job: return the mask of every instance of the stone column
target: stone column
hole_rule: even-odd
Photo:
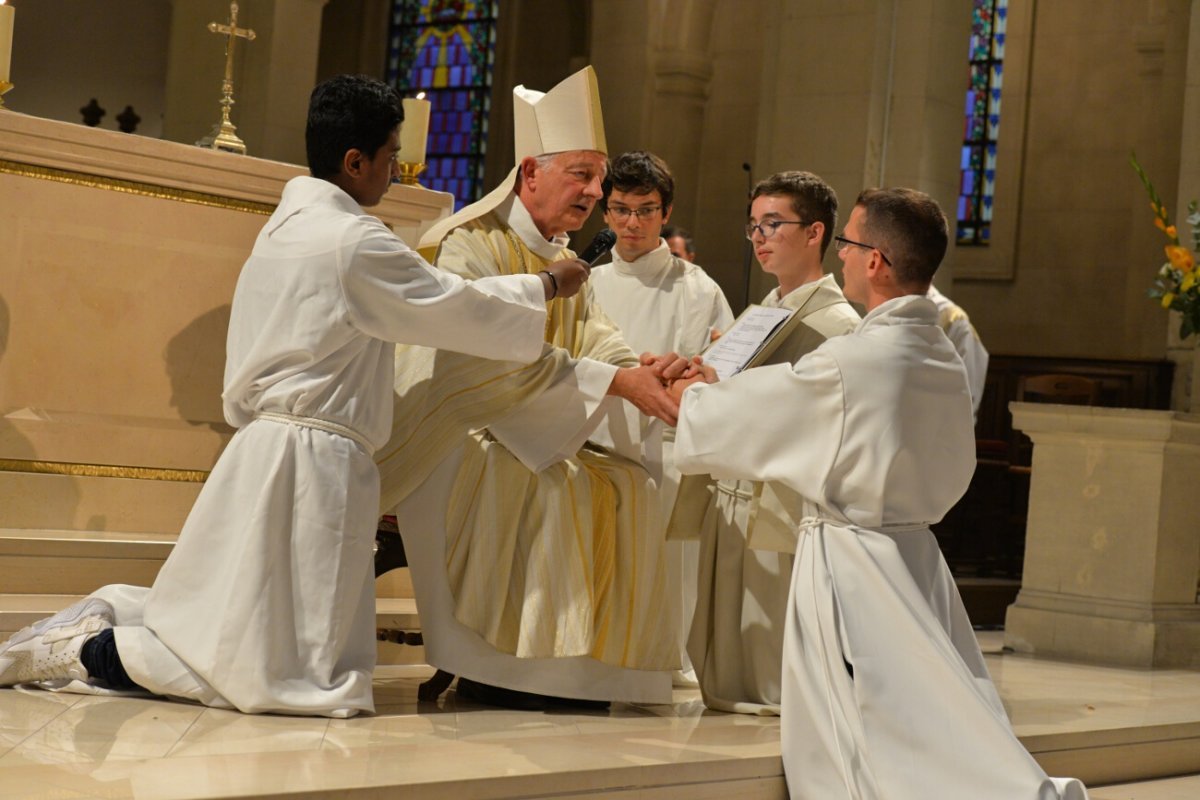
[[[1194,487],[1200,471],[1200,415],[1161,411],[1012,403],[1014,427],[1029,434],[1035,444],[1022,589],[1006,618],[1005,645],[1019,652],[1097,663],[1144,668],[1200,668],[1200,607],[1197,596],[1197,576],[1200,571],[1200,494]]]
[[[233,123],[252,156],[305,165],[304,132],[308,98],[316,79],[322,10],[327,0],[257,0],[240,4],[238,26],[255,30],[256,38],[251,43],[239,38],[235,50]],[[190,144],[205,136],[220,119],[221,82],[224,72],[224,38],[207,30],[208,22],[227,22],[229,14],[228,0],[173,0],[163,138]]]
[[[1194,145],[1200,138],[1200,0],[1192,0],[1189,27],[1187,61],[1185,75],[1178,198],[1171,211],[1179,230],[1181,242],[1190,246],[1190,227],[1186,223],[1187,207],[1189,202],[1200,198],[1200,154]],[[1176,364],[1172,392],[1172,409],[1195,413],[1200,412],[1200,350],[1197,346],[1200,334],[1183,341],[1178,338],[1180,320],[1178,313],[1170,314],[1167,350],[1167,357]]]
[[[713,70],[710,42],[714,10],[711,5],[679,0],[669,0],[663,7],[663,18],[657,26],[659,34],[653,59],[654,89],[649,147],[671,166],[676,185],[672,222],[695,232],[695,213],[700,182],[701,136],[706,120],[706,107]]]
[[[786,169],[805,169],[823,176],[837,191],[842,207],[840,227],[859,191],[866,186],[908,186],[930,193],[950,215],[956,203],[961,141],[963,99],[967,83],[966,55],[970,20],[970,6],[917,0],[867,0],[847,6],[824,4],[819,10],[803,0],[781,0],[767,17],[755,174],[760,176]],[[772,281],[760,275],[752,295],[763,296]],[[826,268],[837,269],[841,262],[827,253]]]

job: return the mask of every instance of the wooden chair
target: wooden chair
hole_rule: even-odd
[[[1018,380],[1015,400],[1023,402],[1036,402],[1091,406],[1098,404],[1100,384],[1096,381],[1079,375],[1061,374],[1046,374],[1042,375],[1022,375]]]

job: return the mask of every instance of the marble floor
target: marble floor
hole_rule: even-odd
[[[778,719],[705,712],[695,691],[678,690],[671,705],[644,707],[617,705],[610,712],[530,713],[490,709],[459,700],[451,690],[437,704],[417,703],[416,686],[430,673],[427,667],[382,666],[376,676],[377,716],[347,720],[252,716],[172,702],[58,694],[29,690],[0,690],[0,799],[94,798],[176,799],[253,797],[376,798],[403,797],[488,798],[549,797],[650,799],[785,797],[779,762]],[[1151,731],[1149,738],[1182,737],[1182,747],[1200,753],[1200,672],[1109,669],[1043,661],[999,653],[998,634],[982,634],[980,640],[1019,737],[1039,759],[1088,745],[1089,735],[1110,744],[1114,731]],[[1200,775],[1093,787],[1092,800],[1193,800],[1200,797]],[[1094,753],[1111,761],[1103,746]]]

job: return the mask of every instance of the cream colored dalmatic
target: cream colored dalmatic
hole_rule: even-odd
[[[785,770],[792,798],[1039,800],[1086,798],[1086,791],[1076,780],[1048,778],[1015,737],[992,684],[956,588],[928,525],[939,520],[966,490],[974,468],[974,442],[970,395],[962,362],[937,324],[936,306],[921,296],[889,300],[868,314],[854,333],[831,339],[795,364],[757,368],[715,385],[691,387],[685,392],[676,445],[676,462],[682,471],[778,482],[805,498],[791,586],[783,655],[782,746]]]
[[[551,302],[543,358],[528,368],[495,364],[423,348],[397,349],[395,431],[379,457],[385,509],[394,502],[410,564],[429,663],[449,672],[510,689],[588,699],[660,702],[670,701],[670,670],[679,665],[666,585],[662,526],[653,482],[644,467],[613,452],[583,446],[611,409],[620,410],[621,401],[605,396],[618,367],[637,365],[637,358],[585,288],[578,296]],[[468,278],[515,273],[535,273],[553,261],[571,256],[564,237],[547,241],[515,193],[515,170],[493,193],[437,226],[422,241],[422,248],[438,248],[437,266]],[[606,151],[594,73],[589,66],[544,95],[518,87],[514,92],[517,158],[571,150]]]
[[[687,645],[694,664],[705,704],[717,710],[755,714],[778,714],[781,694],[781,661],[788,592],[792,573],[794,542],[783,553],[777,548],[762,549],[769,542],[751,541],[752,532],[764,539],[764,530],[776,524],[778,508],[761,502],[765,486],[749,480],[720,480],[700,499],[708,501],[698,509],[678,508],[674,528],[701,513],[697,606]],[[780,297],[778,287],[769,293],[761,305],[792,309],[803,320],[770,357],[768,364],[791,364],[832,337],[850,333],[861,319],[845,298],[832,275],[826,275]],[[783,488],[768,484],[768,498]],[[755,405],[753,413],[773,413]],[[683,479],[692,485],[699,476],[688,476]]]
[[[727,331],[735,319],[720,286],[698,266],[672,255],[665,241],[660,239],[658,247],[632,262],[625,261],[614,248],[611,263],[595,267],[588,282],[598,303],[620,328],[623,336],[635,352],[661,354],[673,352],[688,359],[702,351],[711,343],[711,333]],[[686,642],[696,602],[699,543],[694,537],[666,542],[670,585],[680,617],[678,625],[682,669],[676,680],[683,685],[696,685],[696,676],[686,652]],[[680,477],[672,458],[674,429],[664,431],[662,450],[662,475],[658,495],[664,520],[668,519],[674,506]],[[625,404],[629,430],[637,428],[641,415],[632,405]]]
[[[371,454],[391,433],[394,340],[455,348],[484,357],[532,360],[541,352],[545,319],[543,283],[535,277],[468,282],[433,269],[333,183],[306,177],[291,179],[240,274],[232,305],[223,398],[226,419],[238,430],[209,477],[153,587],[107,586],[94,593],[115,605],[117,650],[131,679],[153,692],[241,710],[344,717],[373,709],[372,672],[375,663],[373,553],[380,479]]]

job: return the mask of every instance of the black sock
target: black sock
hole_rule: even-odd
[[[116,647],[113,630],[109,627],[84,643],[81,653],[80,659],[91,678],[102,682],[110,688],[120,690],[133,690],[142,688],[130,679],[123,666]]]

